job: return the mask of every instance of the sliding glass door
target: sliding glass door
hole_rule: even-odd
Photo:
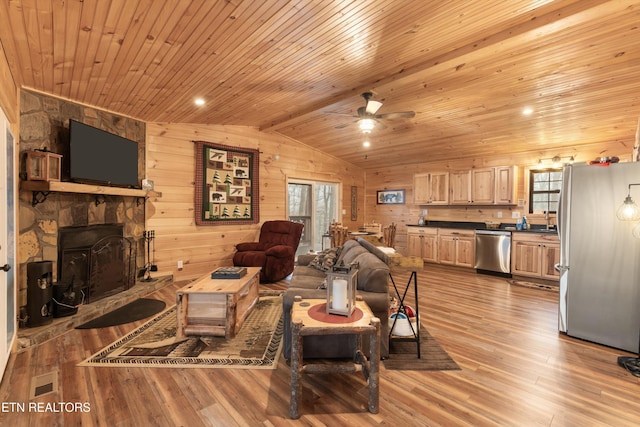
[[[339,184],[335,183],[290,179],[288,185],[288,209],[290,221],[300,222],[304,224],[304,232],[296,256],[311,251],[319,251],[329,246],[328,231],[330,223],[339,217]]]

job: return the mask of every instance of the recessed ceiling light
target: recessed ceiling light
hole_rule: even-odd
[[[525,107],[522,112],[523,115],[531,115],[533,113],[533,109],[529,107]]]
[[[364,140],[363,142],[363,146],[367,148],[370,147],[370,141],[368,140]]]
[[[194,101],[195,105],[200,106],[206,105],[205,104],[205,100],[202,98],[196,98]]]

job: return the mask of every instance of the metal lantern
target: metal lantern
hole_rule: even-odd
[[[346,265],[342,264],[332,267],[326,278],[327,284],[327,295],[326,312],[329,314],[337,314],[349,317],[355,309],[356,296],[358,263]]]

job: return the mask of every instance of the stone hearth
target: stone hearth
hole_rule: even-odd
[[[155,291],[173,283],[171,275],[161,277],[152,281],[138,281],[134,286],[129,289],[119,293],[102,299],[97,303],[80,305],[76,314],[68,317],[54,318],[52,322],[46,325],[28,328],[20,328],[18,331],[17,342],[17,351],[22,351],[31,346],[39,344],[64,333],[86,322],[125,305],[139,298],[144,297]]]

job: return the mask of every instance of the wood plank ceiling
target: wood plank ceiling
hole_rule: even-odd
[[[527,152],[569,154],[577,145],[616,141],[631,150],[640,109],[640,2],[609,0],[411,1],[405,0],[333,1],[307,0],[147,1],[121,0],[5,0],[0,3],[0,43],[17,84],[153,122],[178,122],[254,126],[266,131],[274,131],[367,168],[456,158]],[[374,90],[376,100],[384,102],[378,113],[412,110],[417,114],[413,119],[382,120],[385,127],[370,134],[371,147],[366,150],[354,116],[364,101],[359,94]],[[207,104],[198,108],[193,101],[203,97]],[[521,114],[525,106],[534,109],[530,116]]]

